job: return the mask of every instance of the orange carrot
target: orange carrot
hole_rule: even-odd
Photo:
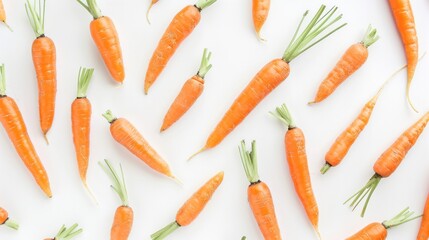
[[[3,5],[3,1],[1,0],[0,1],[0,22],[3,22],[7,28],[11,31],[12,31],[11,27],[7,24],[6,19],[6,13]]]
[[[171,178],[176,179],[169,168],[168,163],[163,160],[159,155],[149,144],[132,124],[127,120],[123,118],[116,118],[109,109],[103,115],[110,124],[110,131],[112,136],[115,140],[126,148],[132,153],[144,162],[151,168],[156,171],[162,174]]]
[[[278,240],[282,239],[276,216],[273,200],[269,187],[265,183],[260,180],[258,170],[256,150],[256,142],[252,140],[252,150],[247,152],[245,141],[243,140],[239,148],[241,159],[247,178],[250,183],[248,190],[248,201],[253,213],[254,217],[257,222],[264,239],[274,240]]]
[[[412,8],[409,0],[389,0],[390,7],[394,18],[403,43],[407,61],[408,65],[407,82],[406,93],[407,99],[409,103],[413,110],[417,112],[417,111],[412,102],[409,93],[411,85],[412,80],[414,76],[418,60],[418,39],[415,24]]]
[[[48,141],[46,136],[52,125],[55,113],[55,105],[57,88],[56,71],[56,50],[54,42],[50,38],[45,36],[44,25],[45,18],[46,0],[39,0],[34,2],[34,5],[28,0],[25,5],[28,18],[36,37],[32,45],[32,56],[38,82],[39,96],[39,113],[41,130],[48,144]]]
[[[10,140],[13,144],[17,153],[33,176],[36,182],[48,197],[51,198],[52,194],[47,173],[36,152],[28,134],[27,129],[20,111],[14,99],[6,95],[6,81],[4,64],[0,66],[0,121],[7,133]]]
[[[150,24],[151,23],[149,18],[149,14],[151,9],[159,0],[151,0],[151,2],[147,10],[146,15],[147,22]]]
[[[204,78],[207,72],[211,69],[212,65],[209,62],[211,56],[211,52],[207,53],[207,49],[204,49],[204,53],[198,73],[194,76],[185,82],[179,94],[173,102],[164,118],[163,124],[161,128],[161,132],[167,129],[184,115],[190,108],[195,102],[202,93],[204,88]]]
[[[9,216],[8,212],[5,209],[0,207],[0,225],[4,225],[10,228],[17,230],[19,229],[19,224],[10,219]]]
[[[157,46],[152,56],[146,73],[144,90],[146,95],[148,93],[149,89],[161,73],[179,46],[192,32],[199,22],[201,17],[201,11],[212,4],[217,0],[198,0],[197,4],[187,6],[180,11],[173,19],[164,33]]]
[[[122,52],[118,35],[114,24],[112,20],[107,16],[103,16],[100,10],[97,5],[96,0],[86,0],[86,4],[81,0],[77,0],[93,17],[94,20],[91,22],[90,27],[91,35],[99,51],[110,74],[114,80],[122,84],[125,78],[125,73],[123,61]]]
[[[368,47],[374,43],[380,38],[377,34],[377,30],[370,25],[367,30],[366,34],[361,42],[351,45],[343,55],[334,68],[330,72],[327,77],[323,80],[319,87],[314,101],[309,103],[317,103],[322,101],[332,94],[335,90],[340,85],[357,70],[365,63],[368,57]]]
[[[191,196],[179,210],[176,215],[176,220],[165,227],[151,235],[151,240],[162,240],[173,232],[180,227],[188,226],[190,224],[195,220],[205,207],[215,192],[222,182],[224,177],[224,171],[218,173],[214,176],[208,181],[196,192]]]
[[[341,28],[347,24],[343,24],[316,40],[313,40],[330,26],[341,19],[342,15],[332,18],[338,7],[333,7],[325,14],[326,5],[322,5],[319,10],[302,33],[298,35],[299,31],[304,19],[308,15],[308,11],[305,12],[297,29],[290,43],[281,59],[274,59],[263,67],[235,100],[208,138],[204,147],[194,154],[191,158],[201,152],[216,146],[245,119],[250,112],[281,83],[289,76],[289,62],[313,46]]]
[[[419,232],[417,238],[417,240],[425,240],[429,239],[429,195],[428,195],[425,206],[422,220]]]
[[[309,173],[304,134],[302,130],[296,126],[287,107],[284,103],[282,106],[276,108],[276,113],[271,113],[276,117],[284,123],[285,123],[288,129],[285,135],[285,147],[288,166],[294,184],[295,190],[300,200],[313,227],[320,239],[321,239],[318,226],[319,216],[319,212],[317,202],[313,193],[310,175]]]
[[[270,8],[270,0],[253,0],[252,3],[252,14],[254,27],[257,35],[258,39],[263,40],[260,35],[260,31],[266,20],[268,16]]]
[[[366,185],[350,198],[344,203],[346,203],[353,199],[350,205],[354,209],[358,206],[361,201],[367,196],[364,206],[362,210],[361,215],[363,217],[371,197],[382,178],[386,178],[390,176],[399,166],[402,161],[405,157],[408,152],[414,145],[425,128],[429,120],[429,111],[426,114],[399,136],[399,137],[378,159],[374,164],[373,169],[375,173],[371,178]]]
[[[115,214],[114,219],[111,230],[111,240],[127,240],[132,228],[133,222],[133,210],[128,204],[128,195],[125,183],[124,173],[120,164],[120,172],[116,171],[112,165],[107,159],[104,166],[101,162],[99,164],[106,173],[111,179],[113,183],[111,186],[114,190],[119,196],[123,204],[117,208]]]
[[[83,230],[81,229],[76,229],[78,226],[78,224],[75,224],[70,227],[71,228],[66,228],[65,225],[62,226],[57,234],[54,238],[48,238],[44,240],[69,240],[80,234]]]

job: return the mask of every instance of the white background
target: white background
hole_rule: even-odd
[[[370,122],[341,165],[323,176],[318,172],[324,162],[324,154],[337,136],[351,121],[389,75],[405,63],[404,53],[386,0],[338,1],[325,1],[328,6],[337,4],[348,26],[293,61],[289,78],[260,104],[237,129],[216,148],[198,156],[190,163],[186,162],[187,157],[202,146],[206,138],[234,99],[259,69],[267,62],[282,55],[304,11],[309,8],[313,15],[321,2],[273,0],[270,15],[261,33],[269,42],[261,43],[255,38],[251,17],[251,1],[219,1],[204,11],[199,25],[178,50],[147,96],[143,95],[143,83],[148,62],[157,43],[172,17],[190,1],[160,1],[152,10],[152,25],[147,24],[144,14],[150,1],[136,0],[98,0],[102,12],[113,19],[120,35],[127,75],[124,85],[120,87],[110,78],[92,41],[89,31],[90,16],[77,2],[70,0],[48,0],[45,33],[54,40],[57,48],[58,84],[57,111],[53,126],[48,136],[51,143],[48,147],[43,139],[39,125],[36,81],[31,59],[31,46],[34,36],[26,17],[23,0],[4,0],[9,24],[16,30],[12,33],[0,26],[0,61],[6,64],[8,94],[16,100],[23,114],[32,140],[49,174],[54,197],[47,200],[15,152],[4,130],[0,129],[0,205],[9,210],[11,216],[21,223],[19,232],[0,227],[0,239],[9,240],[40,239],[53,236],[63,223],[70,225],[77,221],[84,229],[84,233],[75,239],[108,239],[114,211],[121,201],[109,187],[110,181],[96,163],[108,157],[115,165],[122,163],[126,176],[130,202],[135,212],[134,228],[129,239],[148,239],[150,234],[174,220],[176,211],[197,188],[218,171],[225,170],[225,180],[203,212],[192,225],[176,231],[169,239],[239,239],[244,234],[251,240],[262,239],[247,202],[247,181],[239,159],[237,145],[241,139],[258,140],[261,179],[270,186],[274,199],[279,225],[285,239],[316,239],[293,188],[286,163],[283,140],[285,127],[267,113],[283,102],[287,103],[297,124],[305,131],[310,172],[320,211],[320,228],[324,239],[344,239],[371,222],[390,218],[407,206],[420,213],[428,192],[429,148],[429,130],[423,133],[400,167],[391,177],[382,180],[363,219],[342,203],[373,175],[372,165],[379,155],[410,125],[429,109],[428,56],[419,62],[411,93],[420,114],[413,113],[405,101],[406,71],[399,74],[386,88],[379,100]],[[98,207],[91,201],[79,180],[71,135],[70,105],[75,97],[78,70],[80,66],[95,67],[95,75],[88,92],[93,108],[91,158],[88,174],[89,183],[98,199]],[[111,139],[108,123],[100,116],[107,109],[130,120],[170,164],[174,171],[184,183],[183,187],[151,170]],[[378,28],[381,39],[369,49],[369,58],[365,65],[323,103],[310,107],[305,103],[313,99],[318,85],[350,44],[360,41],[369,23]],[[164,114],[185,80],[196,73],[204,46],[213,51],[213,69],[207,74],[205,92],[189,112],[167,132],[158,133]],[[428,47],[429,1],[412,0],[422,54]],[[389,230],[389,240],[415,239],[420,220]]]

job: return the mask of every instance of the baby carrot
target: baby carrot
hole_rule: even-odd
[[[6,19],[6,12],[4,8],[3,2],[4,1],[0,0],[0,22],[4,22],[2,23],[11,31],[12,31],[11,27],[7,24]]]
[[[252,3],[252,14],[254,27],[257,35],[258,39],[263,40],[265,39],[261,38],[260,32],[262,27],[267,19],[269,13],[270,7],[270,0],[253,0]]]
[[[8,212],[3,208],[0,207],[0,225],[4,225],[15,230],[18,230],[19,228],[19,224],[10,219],[9,216]]]
[[[425,206],[422,220],[419,232],[417,238],[417,240],[428,240],[429,238],[429,196],[428,194]]]
[[[75,224],[70,227],[71,228],[66,228],[65,225],[62,226],[57,234],[54,238],[48,238],[44,240],[69,240],[80,234],[83,230],[81,229],[76,229],[78,226],[78,224]]]

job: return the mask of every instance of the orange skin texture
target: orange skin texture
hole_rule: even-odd
[[[80,177],[83,183],[86,183],[86,175],[88,167],[89,158],[90,152],[90,132],[91,116],[92,110],[90,101],[86,98],[78,98],[73,101],[71,108],[71,114],[73,139]]]
[[[6,20],[6,14],[3,4],[2,0],[0,0],[0,20],[1,22],[5,22]]]
[[[428,195],[425,206],[421,224],[419,232],[417,238],[417,240],[425,240],[429,239],[429,195]]]
[[[266,20],[268,16],[270,7],[270,0],[253,0],[252,7],[252,14],[254,27],[257,34],[259,35],[260,31]]]
[[[0,207],[0,225],[3,225],[8,219],[9,218],[8,213],[6,210]]]
[[[285,136],[285,145],[287,161],[289,168],[290,174],[294,184],[295,190],[300,200],[303,205],[307,215],[311,223],[316,230],[318,230],[319,211],[318,207],[312,188],[310,175],[309,173],[304,134],[301,129],[296,127],[288,130]]]
[[[170,59],[183,41],[185,39],[189,36],[200,21],[201,17],[200,11],[194,6],[190,5],[182,9],[173,19],[164,33],[157,46],[152,56],[146,73],[144,90],[147,95],[149,89],[159,76],[166,66]]]
[[[23,118],[15,101],[11,98],[3,95],[0,99],[0,121],[6,131],[18,154],[26,166],[33,176],[36,182],[48,197],[51,198],[52,194],[47,173],[36,152],[28,134]]]
[[[366,47],[361,43],[356,43],[349,47],[328,75],[322,82],[319,87],[314,100],[315,103],[323,101],[325,99],[333,93],[337,87],[341,84],[357,70],[365,63],[368,57],[368,51]]]
[[[186,226],[190,224],[201,212],[209,201],[215,192],[222,182],[224,177],[224,172],[219,172],[202,186],[199,190],[192,195],[179,210],[176,215],[176,222],[181,226]]]
[[[404,132],[402,134],[379,158],[374,165],[373,168],[376,173],[382,177],[387,177],[391,175],[395,171],[402,161],[408,152],[414,145],[425,128],[429,120],[429,112],[428,112]]]
[[[382,224],[378,223],[371,223],[361,230],[352,236],[348,238],[345,239],[348,240],[385,240],[387,237],[387,231],[385,227]]]
[[[235,100],[211,134],[208,138],[204,149],[212,148],[216,146],[245,119],[250,112],[269,94],[288,77],[290,71],[289,64],[281,59],[274,59],[263,67],[250,82],[237,98]]]
[[[105,16],[93,20],[90,24],[90,32],[95,44],[99,51],[110,74],[114,80],[122,84],[125,78],[125,73],[123,60],[121,47],[117,31],[113,22],[109,17]]]
[[[200,76],[196,75],[190,79],[186,81],[182,88],[180,92],[170,107],[167,113],[164,118],[163,124],[160,131],[164,131],[168,128],[178,120],[186,113],[199,97],[202,93],[204,89],[204,80]]]
[[[148,165],[149,167],[158,172],[169,177],[173,177],[173,176],[167,163],[159,155],[149,144],[133,125],[127,120],[123,118],[119,118],[112,122],[110,126],[110,130],[111,134],[115,140]]]
[[[110,240],[127,240],[131,231],[133,223],[133,218],[134,216],[132,208],[131,208],[127,206],[121,206],[119,207],[118,207],[115,213],[114,219],[111,230],[111,235]]]
[[[50,38],[46,37],[40,37],[35,39],[32,46],[32,56],[34,65],[36,72],[38,82],[39,96],[39,113],[41,129],[44,135],[49,131],[52,125],[54,119],[55,111],[55,104],[57,88],[56,57],[56,50],[54,42]]]

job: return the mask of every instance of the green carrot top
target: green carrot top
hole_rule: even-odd
[[[36,38],[43,37],[44,37],[45,32],[44,27],[45,23],[46,1],[47,0],[35,0],[33,5],[31,4],[29,0],[26,1],[25,7],[28,18],[32,28],[36,36]]]
[[[270,112],[270,113],[284,123],[290,129],[295,128],[296,126],[286,105],[287,104],[282,104],[281,106],[276,108],[276,112]]]
[[[208,7],[217,1],[218,0],[198,0],[198,1],[195,5],[200,11]]]
[[[78,79],[78,83],[77,98],[84,98],[87,96],[87,92],[89,85],[90,82],[93,75],[94,69],[92,68],[82,68],[82,66],[79,70]]]
[[[248,181],[252,184],[256,183],[260,181],[258,170],[257,158],[256,145],[256,141],[252,141],[251,146],[251,151],[247,151],[246,149],[246,145],[245,140],[242,140],[239,149],[241,160],[247,177]]]
[[[104,114],[101,115],[110,123],[114,122],[117,119],[113,114],[111,110],[107,110]]]
[[[362,41],[362,44],[367,48],[377,41],[379,39],[379,35],[377,33],[377,29],[372,27],[373,26],[369,25],[364,37]]]
[[[197,74],[199,76],[203,79],[207,73],[211,68],[213,66],[209,63],[211,56],[211,52],[208,52],[207,54],[207,48],[205,48],[203,54],[202,61],[201,59],[201,64],[199,70]]]
[[[100,162],[99,163],[100,166],[111,179],[113,183],[111,186],[113,189],[119,196],[122,202],[122,206],[128,206],[128,195],[125,183],[125,180],[123,170],[121,164],[120,167],[120,171],[118,175],[118,173],[112,165],[106,158],[105,160],[105,165]]]
[[[385,228],[388,229],[408,222],[418,218],[422,216],[422,215],[417,216],[413,216],[414,214],[414,212],[409,211],[409,207],[408,207],[402,211],[397,215],[391,219],[382,223]]]
[[[98,6],[96,0],[81,0],[77,0],[79,4],[83,6],[93,17],[95,19],[102,17],[102,15],[101,11]],[[86,4],[83,2],[84,1],[86,2]]]
[[[66,228],[65,225],[63,225],[55,237],[54,240],[69,240],[81,233],[84,230],[80,229],[75,230],[78,226],[78,224],[75,224],[70,227],[71,228]]]
[[[6,65],[2,64],[0,66],[0,96],[6,96],[6,79],[5,70],[5,66]]]

